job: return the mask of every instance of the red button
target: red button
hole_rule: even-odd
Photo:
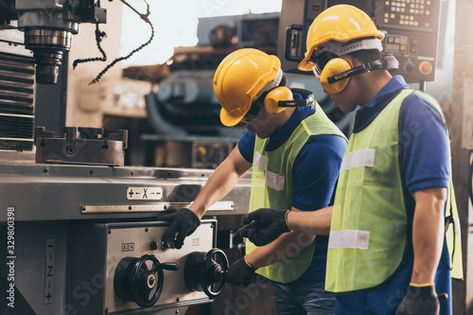
[[[433,69],[432,63],[428,61],[424,61],[420,63],[419,67],[419,71],[424,75],[430,75],[432,73]]]

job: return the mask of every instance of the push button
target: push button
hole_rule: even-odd
[[[150,250],[157,250],[158,246],[157,242],[153,240],[153,241],[150,242],[149,246]]]
[[[426,76],[431,74],[433,70],[433,67],[431,62],[429,61],[422,61],[419,65],[419,69],[420,73]]]

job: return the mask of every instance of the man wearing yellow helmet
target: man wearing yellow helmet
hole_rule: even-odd
[[[213,79],[215,94],[222,107],[220,117],[222,123],[228,127],[243,123],[248,129],[232,152],[215,170],[190,207],[179,210],[168,219],[173,221],[163,236],[163,247],[181,247],[185,237],[194,231],[207,208],[230,192],[242,175],[252,167],[252,185],[248,211],[261,208],[292,209],[297,212],[329,206],[346,144],[346,139],[339,129],[331,122],[314,99],[311,92],[300,89],[289,89],[278,58],[255,49],[246,48],[230,53],[218,66]],[[245,286],[251,282],[257,274],[276,282],[275,309],[277,314],[333,314],[334,298],[324,291],[325,266],[328,237],[316,237],[301,232],[287,233],[268,245],[259,247],[247,241],[246,256],[232,263],[225,277],[227,283]]]
[[[337,293],[336,314],[349,314],[444,315],[452,313],[451,294],[451,275],[461,278],[461,250],[459,233],[451,242],[445,235],[445,222],[452,222],[459,229],[458,217],[451,180],[450,150],[447,130],[440,106],[433,97],[410,89],[401,75],[392,76],[388,70],[397,68],[397,63],[394,57],[381,57],[383,35],[365,12],[349,5],[335,5],[322,12],[313,22],[308,32],[306,54],[298,69],[305,71],[313,71],[324,89],[343,112],[350,112],[361,106],[356,115],[354,130],[348,144],[341,168],[334,206],[314,212],[301,213],[268,209],[257,210],[243,219],[245,224],[251,223],[242,232],[254,242],[263,246],[287,230],[306,231],[319,235],[330,231],[327,261],[326,290]],[[453,269],[451,273],[448,247],[453,248]]]

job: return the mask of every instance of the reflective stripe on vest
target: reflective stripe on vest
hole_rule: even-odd
[[[344,230],[342,231],[333,231],[330,236],[329,242],[328,244],[329,248],[346,248],[367,250],[369,247],[369,237],[370,231],[350,230]]]
[[[406,245],[407,231],[407,218],[399,159],[399,132],[398,123],[403,100],[415,91],[406,89],[400,92],[379,114],[367,127],[359,132],[353,133],[349,141],[338,183],[333,211],[327,261],[326,290],[333,292],[347,292],[370,288],[381,284],[393,274],[402,261]],[[454,218],[458,218],[456,209],[453,205],[454,197],[447,202]],[[441,113],[440,107],[436,101],[427,95],[422,95]],[[449,189],[449,196],[453,196],[453,189]],[[458,247],[460,237],[458,235],[456,242]]]
[[[345,137],[341,131],[331,122],[320,107],[316,104],[316,112],[303,120],[296,128],[288,139],[274,151],[265,151],[267,140],[256,137],[253,160],[252,183],[249,212],[261,208],[288,209],[292,207],[293,184],[292,170],[295,158],[311,136],[324,134]],[[307,269],[311,264],[314,252],[314,243],[302,249],[296,242],[292,248],[288,248],[288,252],[279,255],[287,258],[282,262],[258,269],[257,273],[271,280],[281,283],[288,283],[297,280]],[[249,253],[257,247],[247,240],[246,245],[246,252]]]
[[[376,151],[373,149],[367,148],[369,149],[364,149],[355,151],[344,157],[341,167],[340,171],[342,171],[353,168],[362,167],[373,167],[375,158]]]

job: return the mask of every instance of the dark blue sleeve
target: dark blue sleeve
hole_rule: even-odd
[[[446,130],[446,127],[440,114],[436,109],[419,95],[414,94],[406,99],[400,113],[400,148],[401,170],[405,186],[410,194],[423,189],[443,187],[447,188],[449,184],[450,164],[450,156],[449,141]]]
[[[341,137],[333,135],[320,135],[311,137],[299,153],[295,160],[293,168],[293,207],[303,211],[311,210],[315,210],[326,207],[330,204],[331,199],[338,177],[341,163],[346,147],[346,141]]]
[[[246,161],[250,163],[253,163],[253,159],[255,140],[255,136],[254,132],[247,130],[241,137],[238,144],[238,148],[240,152]]]

